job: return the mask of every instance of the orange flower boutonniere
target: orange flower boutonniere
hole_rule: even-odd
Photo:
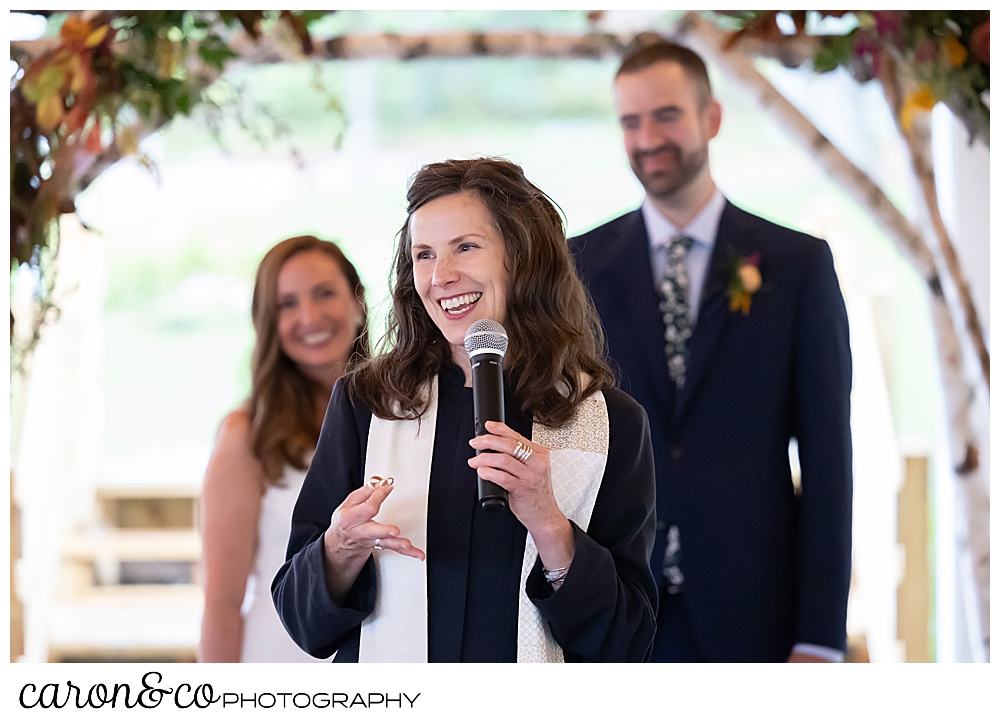
[[[759,269],[760,259],[760,253],[754,253],[744,257],[740,257],[733,253],[731,259],[728,288],[731,311],[741,310],[745,316],[750,310],[752,295],[762,287],[762,277]]]

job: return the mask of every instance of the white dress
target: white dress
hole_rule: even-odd
[[[305,476],[305,472],[286,465],[280,486],[270,485],[263,496],[258,529],[258,547],[253,569],[248,579],[242,610],[244,626],[241,662],[328,662],[313,657],[300,649],[290,638],[281,623],[274,607],[270,593],[270,585],[278,569],[284,562],[289,535],[292,512]]]

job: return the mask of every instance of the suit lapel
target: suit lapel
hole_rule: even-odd
[[[663,319],[659,311],[659,297],[655,290],[650,260],[648,235],[641,211],[636,210],[618,241],[609,251],[608,268],[616,270],[616,283],[625,312],[617,317],[630,322],[629,338],[635,341],[641,363],[629,366],[642,368],[647,376],[647,381],[654,392],[661,409],[667,409],[671,401],[668,370],[666,362]]]
[[[733,250],[741,257],[753,252],[753,237],[746,230],[741,222],[739,209],[727,201],[721,217],[700,302],[696,326],[687,347],[686,380],[685,388],[678,391],[678,398],[674,409],[673,426],[679,423],[703,380],[717,346],[734,313],[729,309],[727,267],[728,256]]]

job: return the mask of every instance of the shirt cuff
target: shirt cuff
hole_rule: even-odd
[[[819,657],[834,663],[842,663],[844,660],[844,652],[838,649],[817,645],[805,643],[796,643],[792,649],[792,653],[800,653]]]

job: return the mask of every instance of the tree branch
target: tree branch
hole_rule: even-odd
[[[542,58],[581,58],[598,59],[619,56],[630,38],[607,33],[592,32],[584,35],[549,33],[534,31],[511,32],[461,32],[420,35],[372,34],[366,35],[356,34],[332,38],[318,45],[322,59],[392,58],[402,60],[412,60],[422,58],[506,57],[520,56]]]
[[[719,67],[737,78],[745,89],[751,92],[762,106],[767,109],[796,137],[806,146],[826,172],[835,180],[864,208],[871,214],[878,224],[896,244],[897,248],[913,265],[932,290],[940,284],[934,258],[922,235],[899,210],[868,174],[854,164],[760,73],[753,66],[752,59],[740,52],[721,50],[725,35],[710,22],[690,13],[677,28],[681,34],[693,34],[706,52]]]
[[[929,120],[927,114],[916,114],[909,129],[902,126],[900,110],[904,102],[904,94],[899,74],[899,65],[888,52],[883,58],[879,76],[898,128],[908,147],[915,174],[918,180],[941,253],[956,290],[961,309],[954,314],[964,321],[988,388],[990,384],[990,355],[985,343],[982,329],[969,285],[940,212],[931,157]]]

